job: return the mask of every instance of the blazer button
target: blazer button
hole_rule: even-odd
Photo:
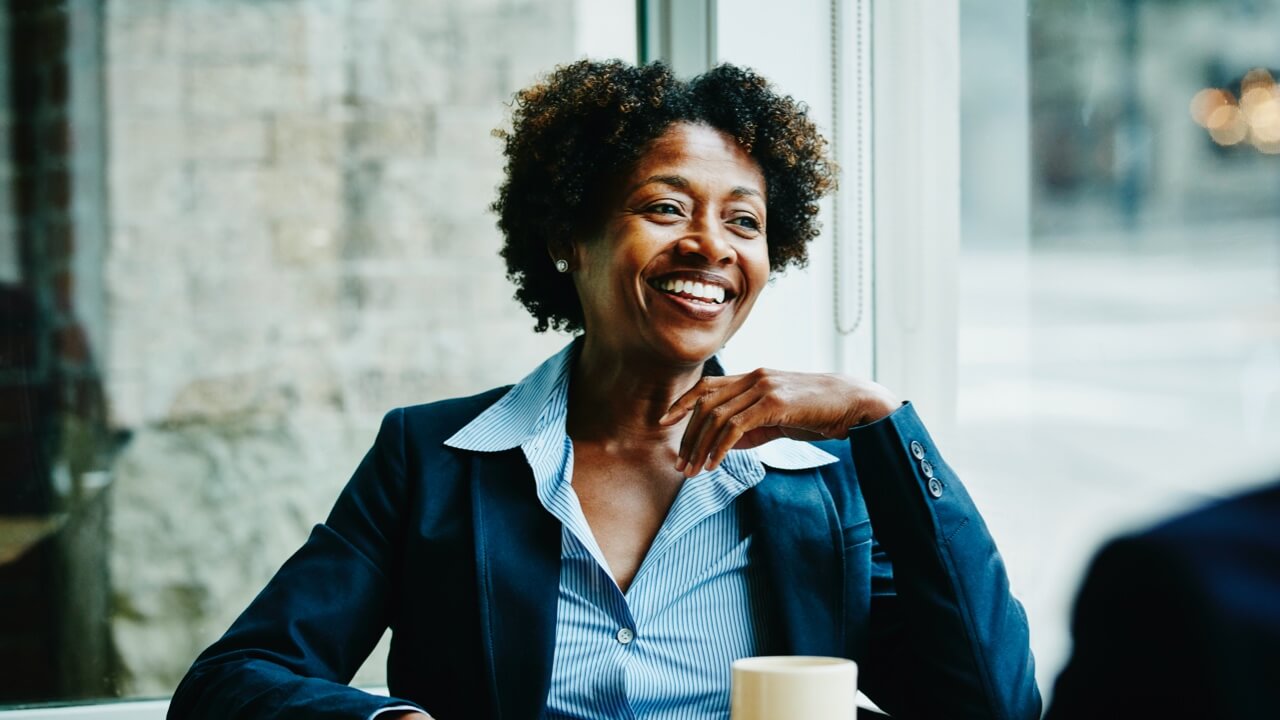
[[[943,486],[940,480],[936,478],[930,478],[927,483],[928,491],[933,498],[940,498],[943,493]]]
[[[935,478],[929,478],[929,495],[936,497],[942,497],[942,480]]]
[[[922,460],[925,455],[924,447],[917,441],[912,440],[910,444],[910,449],[913,456],[918,460]]]
[[[926,460],[920,460],[920,467],[923,474],[928,478],[933,478],[935,474],[933,466]]]

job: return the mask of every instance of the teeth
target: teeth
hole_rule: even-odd
[[[724,288],[716,285],[676,279],[668,279],[660,283],[660,289],[670,293],[689,295],[704,300],[719,304],[724,302],[726,294]]]

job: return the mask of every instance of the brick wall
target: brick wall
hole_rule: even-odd
[[[130,437],[113,466],[109,568],[116,597],[112,625],[125,693],[169,693],[196,653],[220,633],[324,514],[372,438],[382,413],[394,406],[428,401],[516,381],[566,338],[533,335],[531,319],[513,302],[496,253],[500,242],[487,208],[500,177],[499,144],[488,133],[502,122],[510,93],[573,53],[573,3],[569,0],[458,2],[407,0],[298,0],[293,2],[112,0],[105,5],[105,60],[110,225],[105,255],[105,384],[112,429]],[[364,679],[382,679],[376,659]]]

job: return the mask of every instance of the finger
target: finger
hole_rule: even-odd
[[[726,397],[723,402],[705,412],[705,418],[697,428],[686,428],[686,436],[696,431],[696,436],[693,440],[690,451],[686,458],[690,464],[685,470],[686,475],[691,476],[696,474],[706,467],[710,467],[708,460],[715,442],[725,427],[737,427],[741,422],[740,414],[760,401],[761,394],[753,388],[747,388],[746,392]]]
[[[714,389],[717,383],[723,382],[726,378],[711,376],[704,376],[679,398],[677,399],[659,420],[659,424],[664,425],[673,424],[689,413],[696,409],[699,400]]]
[[[676,468],[688,477],[692,476],[689,471],[692,458],[692,449],[696,443],[702,427],[706,423],[707,412],[702,405],[703,401],[700,397],[695,403],[681,439],[680,447],[678,451]]]
[[[700,379],[694,386],[678,399],[672,405],[659,421],[660,424],[667,425],[673,424],[697,408],[700,400],[704,400],[707,396],[717,396],[722,393],[738,394],[751,385],[754,381],[752,376],[748,374],[729,376],[706,376]]]
[[[680,448],[677,452],[676,469],[684,471],[684,466],[690,458],[689,452],[696,441],[696,433],[690,433],[690,429],[698,429],[705,418],[705,413],[721,402],[723,397],[732,397],[733,393],[740,392],[741,377],[731,378],[702,378],[675,403],[682,407],[691,404],[690,408],[675,416],[677,420],[689,414],[689,422],[685,426],[685,433],[680,440]]]
[[[735,402],[735,409],[749,406],[751,402],[743,402],[738,399],[747,395],[754,397],[766,396],[771,384],[764,382],[763,369],[752,372],[727,378],[730,382],[714,387],[700,398],[685,428],[685,436],[681,438],[681,469],[688,478],[697,473],[703,465],[699,461],[699,468],[689,469],[684,466],[695,460],[705,460],[705,451],[699,452],[693,449],[701,442],[705,448],[710,438],[715,438],[722,423],[716,422],[712,428],[708,424],[708,414],[729,416],[733,413],[717,409],[728,402]]]
[[[714,469],[722,463],[728,452],[736,447],[745,436],[753,432],[766,429],[778,431],[776,436],[781,436],[780,428],[770,427],[772,413],[769,408],[769,402],[767,396],[761,396],[754,402],[737,413],[720,430],[708,446],[708,469]]]
[[[714,412],[715,408],[727,400],[737,396],[750,389],[751,384],[750,379],[744,376],[736,376],[725,382],[726,378],[716,378],[714,382],[705,382],[707,378],[699,382],[704,387],[696,397],[678,452],[677,469],[685,472],[687,463],[693,460],[692,450],[696,444],[701,428],[705,425],[708,413]]]

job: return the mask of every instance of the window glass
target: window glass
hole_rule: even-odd
[[[1067,616],[1083,566],[1104,537],[1195,502],[1269,479],[1280,466],[1280,266],[1280,62],[1280,3],[1273,0],[1128,0],[1121,2],[962,0],[962,246],[960,266],[958,401],[960,463],[986,483],[984,497],[1018,592],[1027,604],[1046,692],[1068,649]]]
[[[555,65],[584,54],[635,59],[635,4],[615,1],[422,2],[398,0],[40,2],[0,8],[0,427],[0,704],[169,695],[198,652],[219,636],[326,512],[392,407],[466,394],[516,380],[567,340],[563,335],[537,335],[504,276],[490,204],[501,175],[500,143],[489,132],[502,124],[512,93]],[[369,660],[356,682],[382,684],[382,651]]]

